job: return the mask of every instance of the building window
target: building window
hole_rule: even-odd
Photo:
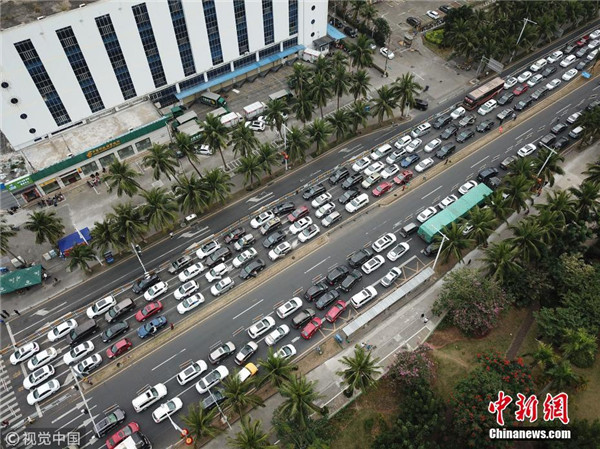
[[[256,62],[256,54],[254,53],[252,54],[247,56],[236,61],[234,61],[234,67],[236,70],[242,67],[247,66]]]
[[[186,80],[179,83],[180,89],[180,90],[184,90],[192,87],[202,83],[205,81],[204,76],[203,74],[196,76]]]
[[[87,176],[91,175],[91,174],[96,172],[99,171],[98,164],[94,161],[80,167],[83,174]]]
[[[213,66],[223,63],[223,57],[216,11],[214,0],[203,0],[203,5],[205,20],[211,54]]]
[[[291,36],[298,33],[298,0],[289,0],[289,35]]]
[[[176,93],[176,86],[173,85],[160,91],[151,93],[150,95],[150,100],[154,103],[159,102],[162,107],[175,103],[178,101],[175,95]]]
[[[285,50],[289,48],[293,47],[297,45],[298,40],[297,35],[296,37],[289,39],[283,42],[283,49]]]
[[[136,148],[138,152],[150,148],[152,145],[150,138],[147,138],[135,143]]]
[[[113,161],[117,160],[115,155],[116,154],[112,153],[110,154],[99,158],[99,160],[98,160],[102,167],[107,168],[110,166]]]
[[[174,31],[178,46],[183,69],[185,76],[190,76],[196,72],[195,66],[192,53],[190,41],[181,0],[168,0],[169,7]]]
[[[274,34],[273,11],[273,0],[262,0],[263,18],[264,40],[266,45],[272,44],[274,41]]]
[[[160,56],[146,6],[146,3],[132,6],[132,9],[144,50],[155,86],[157,88],[167,84],[166,77],[163,68]]]
[[[97,112],[105,108],[96,85],[80,47],[71,27],[67,27],[56,31],[59,40],[63,48],[88,104],[93,113]]]
[[[121,160],[125,159],[135,154],[135,153],[132,146],[130,145],[126,147],[118,150],[117,151],[118,156]]]
[[[280,51],[280,44],[275,44],[271,46],[264,49],[259,52],[260,59],[263,59]]]
[[[223,74],[228,73],[231,71],[230,65],[228,64],[224,64],[224,65],[207,72],[207,76],[208,80],[214,79],[215,78]]]
[[[52,82],[46,70],[44,65],[30,40],[27,40],[15,43],[15,47],[25,66],[44,101],[57,125],[61,126],[70,122],[71,120],[63,104],[61,99]]]
[[[237,33],[238,44],[239,54],[242,55],[249,51],[249,45],[247,29],[247,24],[245,6],[245,0],[234,0],[234,10]]]
[[[116,78],[123,96],[124,100],[128,100],[137,96],[121,47],[109,14],[95,18],[96,23],[114,72]]]

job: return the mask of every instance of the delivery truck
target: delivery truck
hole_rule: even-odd
[[[258,101],[243,108],[243,114],[246,120],[251,120],[260,115],[265,111],[266,105],[262,102]]]
[[[231,112],[220,117],[221,123],[226,127],[230,128],[235,126],[239,123],[243,121],[243,119],[242,115],[236,112]]]
[[[227,101],[223,97],[218,94],[211,92],[206,92],[202,93],[200,97],[200,101],[204,104],[215,107],[227,107]]]

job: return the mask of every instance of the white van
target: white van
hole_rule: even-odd
[[[569,132],[569,137],[576,140],[580,138],[582,134],[584,129],[582,126],[578,126]]]
[[[547,60],[542,58],[534,63],[530,66],[530,70],[533,72],[537,72],[547,65]]]
[[[478,110],[478,113],[483,116],[484,116],[493,110],[498,106],[497,101],[493,99],[486,101]]]
[[[370,285],[356,294],[351,298],[351,303],[353,307],[357,309],[361,307],[367,303],[374,298],[378,294],[375,288]]]
[[[388,144],[385,144],[379,147],[371,153],[370,158],[372,161],[376,161],[384,157],[389,153],[392,151],[392,146]]]
[[[369,197],[367,193],[362,193],[347,204],[346,204],[345,208],[347,212],[352,213],[357,211],[369,203]]]
[[[426,122],[419,125],[411,132],[411,136],[414,138],[419,138],[423,136],[424,136],[430,132],[432,128],[430,124]]]
[[[138,396],[132,400],[132,404],[136,412],[141,412],[146,409],[151,405],[167,395],[167,389],[165,385],[160,382],[153,387],[147,389]]]

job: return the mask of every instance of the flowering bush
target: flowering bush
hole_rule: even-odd
[[[428,344],[424,344],[411,351],[398,353],[394,362],[388,373],[389,378],[393,380],[401,388],[410,388],[421,382],[431,383],[434,379],[435,373],[435,366],[432,355],[432,348]]]

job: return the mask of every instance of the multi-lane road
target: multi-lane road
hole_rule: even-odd
[[[526,144],[537,140],[549,132],[552,121],[559,116],[562,122],[569,115],[584,108],[598,93],[598,85],[588,84],[565,96],[555,94],[556,101],[547,108],[513,129],[498,136],[494,141],[457,163],[451,164],[440,174],[387,207],[372,208],[368,214],[360,212],[351,216],[338,203],[337,208],[343,215],[343,231],[336,230],[328,236],[328,243],[269,279],[261,279],[260,285],[202,323],[182,333],[166,329],[161,332],[174,332],[177,337],[102,384],[94,386],[86,395],[93,415],[101,419],[104,410],[117,404],[127,412],[128,421],[135,420],[158,447],[166,447],[179,437],[167,421],[158,425],[153,423],[149,411],[136,415],[130,402],[141,387],[162,382],[169,388],[167,398],[181,397],[184,407],[200,399],[193,382],[181,388],[174,378],[186,360],[206,359],[211,349],[220,342],[233,341],[239,349],[249,338],[245,330],[257,319],[268,315],[274,317],[279,325],[282,321],[273,312],[275,307],[293,296],[300,296],[318,277],[326,275],[329,268],[344,263],[349,252],[370,244],[385,232],[396,232],[405,224],[414,220],[420,211],[452,193],[466,180],[475,178],[481,169],[498,165],[500,161]],[[142,256],[147,266],[154,267],[167,258],[173,259],[194,242],[221,231],[230,224],[291,193],[295,205],[311,205],[293,192],[337,165],[346,164],[361,153],[389,141],[405,130],[397,126],[354,141],[345,148],[331,152],[323,158],[282,181],[269,186],[252,201],[242,201],[208,218],[178,238],[145,250]],[[75,310],[83,309],[96,300],[139,276],[141,271],[133,260],[119,266],[44,305],[34,313],[11,323],[11,337],[16,341],[28,341],[37,330]],[[81,405],[78,392],[69,389],[72,379],[62,361],[54,364],[58,374],[56,378],[66,387],[36,409],[27,405],[25,398],[27,392],[20,388],[26,368],[9,366],[1,372],[10,382],[5,391],[14,390],[9,410],[3,406],[2,413],[14,413],[15,421],[36,413],[41,416],[34,425],[64,429],[86,425],[86,434],[91,435],[90,418],[80,413]],[[360,289],[373,284],[381,296],[386,290],[375,283],[392,267],[405,263],[412,267],[427,260],[421,253],[425,245],[418,237],[406,239],[411,248],[410,252],[394,264],[387,260],[384,266],[371,275],[364,275],[363,280],[350,294],[343,294],[342,299],[347,300]],[[300,354],[356,314],[350,307],[336,325],[327,325],[310,341],[302,340],[294,329],[277,347],[292,342]],[[165,306],[165,316],[172,322],[181,318],[175,310],[177,303],[172,294],[180,283],[163,272],[160,276],[170,284],[169,292],[160,298]],[[135,335],[138,324],[132,316],[127,316],[131,333],[128,337],[138,346],[141,342]],[[200,281],[202,292],[208,303],[215,300],[208,290],[210,286],[201,276]],[[118,298],[133,297],[139,309],[145,304],[144,299],[125,291]],[[261,340],[253,361],[266,355],[266,345]],[[97,334],[93,339],[97,351],[104,355],[105,347]],[[338,186],[327,188],[335,200],[344,191]],[[68,349],[65,341],[53,345],[60,351],[60,359]],[[261,258],[270,263],[260,243],[260,238],[255,245]],[[51,345],[43,335],[37,339],[43,349]],[[294,236],[288,235],[288,240],[295,248],[301,245]],[[233,373],[234,365],[231,357],[224,363]],[[425,137],[424,144],[438,135],[434,132]],[[103,439],[87,447],[102,447]],[[560,76],[566,69],[560,69],[551,78]],[[240,283],[236,269],[230,273]],[[84,316],[80,313],[75,316],[81,322]],[[443,105],[429,112],[438,113]],[[322,317],[326,310],[316,314]],[[313,207],[310,215],[315,219]]]

